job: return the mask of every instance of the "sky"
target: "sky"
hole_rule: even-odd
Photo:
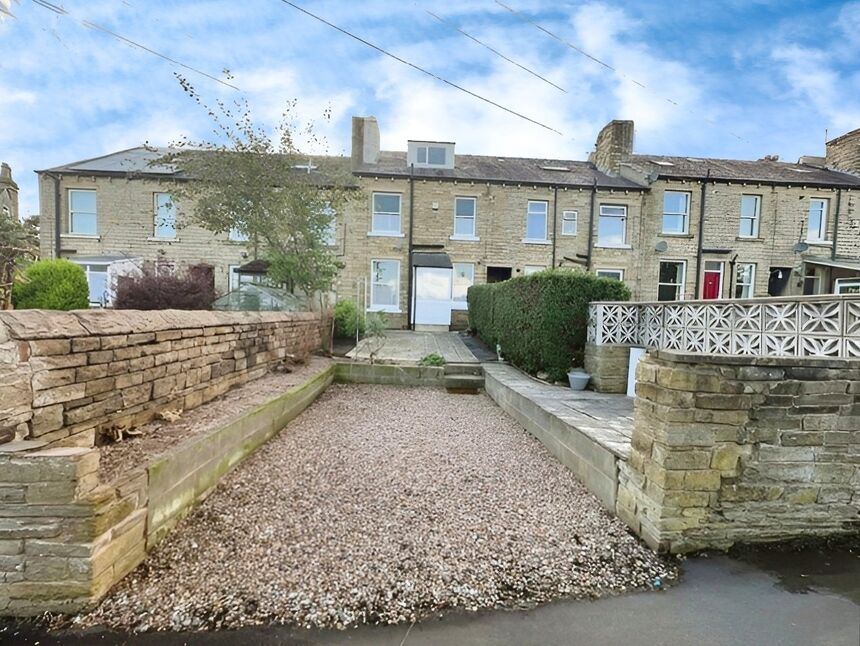
[[[35,171],[144,144],[167,145],[184,137],[199,141],[214,139],[211,117],[183,91],[175,75],[183,74],[207,103],[247,100],[258,125],[275,127],[287,101],[297,100],[297,114],[327,140],[327,152],[349,154],[351,115],[375,115],[379,120],[383,150],[405,150],[407,139],[455,141],[459,153],[586,160],[599,129],[611,119],[633,119],[636,127],[635,150],[640,153],[750,159],[773,153],[790,162],[805,154],[824,154],[824,141],[860,126],[860,2],[813,0],[562,1],[543,0],[434,0],[294,0],[295,4],[436,75],[544,125],[538,125],[474,97],[388,57],[278,0],[52,0],[66,11],[63,16],[32,0],[2,0],[15,16],[0,21],[0,160],[10,163],[19,186],[22,216],[39,213]],[[237,90],[82,24],[87,20],[199,71],[235,85]],[[525,70],[457,32],[459,28],[530,71]]]

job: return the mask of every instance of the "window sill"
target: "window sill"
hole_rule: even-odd
[[[531,239],[525,238],[521,242],[525,244],[542,245],[551,245],[551,240]]]
[[[385,237],[404,238],[406,234],[400,233],[378,232],[371,231],[367,233],[368,237]]]
[[[558,234],[562,237],[577,237],[577,233],[567,233],[561,232]]]
[[[225,241],[230,244],[237,245],[242,245],[249,244],[252,242],[249,240],[235,240],[229,239]]]
[[[632,250],[632,245],[607,245],[597,243],[594,248],[611,249]]]
[[[811,246],[815,246],[832,247],[833,243],[832,241],[824,240],[804,240],[805,243]]]
[[[88,240],[101,241],[101,235],[97,234],[68,233],[61,233],[60,236],[61,239],[84,239]]]
[[[460,235],[462,236],[455,235],[449,236],[449,240],[454,241],[464,241],[475,242],[480,241],[480,237],[474,236],[470,236]]]
[[[165,243],[180,242],[180,239],[176,237],[171,238],[163,237],[151,236],[146,239],[147,242],[158,242]]]
[[[373,306],[369,307],[365,310],[369,313],[378,312],[382,312],[392,314],[402,314],[402,310],[395,306]]]
[[[667,237],[680,238],[687,238],[691,239],[695,236],[689,233],[681,233],[661,232],[661,236]]]
[[[758,236],[738,236],[737,235],[736,240],[741,241],[750,241],[763,242],[764,240],[762,237]]]

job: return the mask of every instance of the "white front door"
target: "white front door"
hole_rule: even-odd
[[[415,300],[414,323],[418,325],[450,325],[451,318],[452,268],[415,267]]]

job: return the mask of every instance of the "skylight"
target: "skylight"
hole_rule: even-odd
[[[571,170],[567,167],[561,166],[553,166],[548,165],[539,167],[543,170],[564,172],[568,172]]]
[[[673,166],[675,165],[671,162],[660,160],[650,160],[654,163],[658,165],[665,166]]]

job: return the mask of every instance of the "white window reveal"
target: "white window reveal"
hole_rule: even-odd
[[[599,277],[604,278],[615,279],[613,280],[623,281],[623,277],[624,273],[622,269],[597,269],[595,273]]]
[[[371,260],[371,296],[369,309],[373,311],[399,312],[399,300],[400,262],[396,260]]]
[[[455,200],[455,211],[453,239],[472,240],[476,240],[476,198],[470,197],[457,197]]]
[[[675,301],[683,299],[684,291],[686,261],[665,261],[659,263],[658,288],[658,301]]]
[[[228,232],[228,240],[235,242],[245,242],[249,241],[249,237],[247,233],[236,227],[232,227]]]
[[[749,298],[753,298],[754,294],[756,267],[755,263],[744,263],[736,265],[735,290],[735,298],[745,299]]]
[[[321,210],[321,214],[327,218],[327,224],[323,234],[323,244],[330,246],[336,245],[337,239],[337,224],[336,211],[328,204]]]
[[[668,191],[664,191],[663,220],[662,233],[672,235],[680,235],[687,234],[689,230],[690,192]]]
[[[835,280],[834,289],[834,294],[860,294],[860,279],[856,278],[840,278]]]
[[[600,205],[599,212],[597,244],[604,247],[626,247],[626,235],[627,207],[622,205]]]
[[[472,263],[455,263],[453,265],[453,274],[452,297],[455,309],[466,309],[467,292],[468,288],[474,284],[475,265]]]
[[[454,169],[454,143],[448,142],[409,141],[407,152],[407,163],[413,165],[417,168],[435,168]]]
[[[524,242],[539,242],[544,243],[547,239],[547,230],[548,202],[544,201],[529,201],[527,209],[526,228],[526,233]]]
[[[95,190],[87,190],[73,189],[68,191],[69,211],[69,233],[80,235],[97,235],[98,231],[97,224],[97,195]]]
[[[110,302],[110,298],[108,271],[110,265],[104,264],[80,264],[81,268],[85,271],[89,289],[89,300],[90,306],[101,307],[107,306]]]
[[[573,236],[577,235],[578,215],[577,211],[571,210],[566,210],[562,212],[562,220],[561,233],[562,235]]]
[[[394,193],[374,193],[372,197],[372,214],[371,235],[396,236],[401,236],[401,195]]]
[[[759,228],[761,197],[757,195],[743,195],[741,201],[741,206],[739,236],[747,238],[757,238],[759,234]]]
[[[525,265],[524,267],[523,274],[527,276],[533,274],[546,270],[546,267],[541,265]]]
[[[154,194],[154,237],[161,239],[172,239],[176,237],[176,208],[169,193],[158,192]]]
[[[815,198],[810,200],[808,219],[807,242],[823,242],[827,240],[828,199],[823,199]]]

